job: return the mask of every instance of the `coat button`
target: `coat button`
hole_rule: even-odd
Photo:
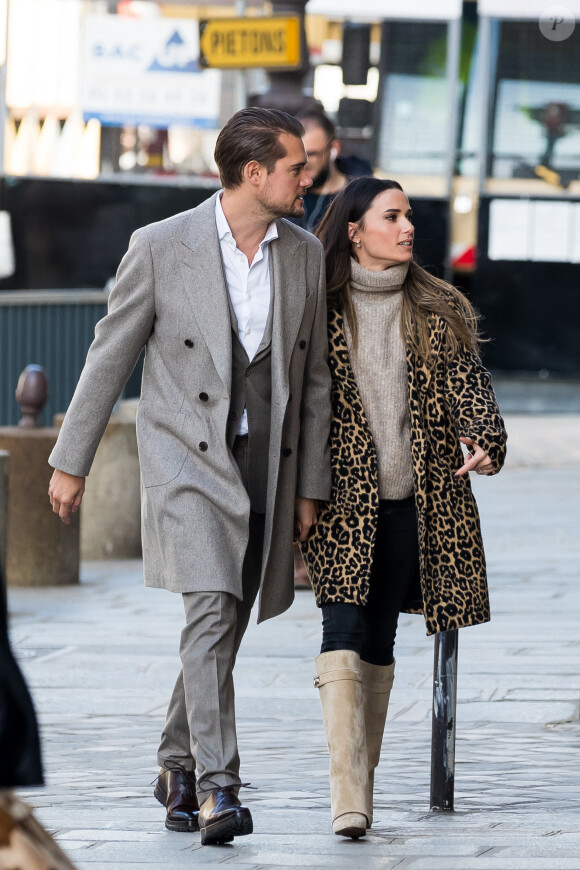
[[[305,340],[301,340],[299,344],[300,349],[305,349],[306,347],[306,342]]]
[[[208,398],[208,394],[204,392],[199,393],[199,397],[200,401],[205,402],[207,402],[209,397]]]
[[[249,368],[245,370],[244,374],[246,378],[249,378],[251,374],[251,369]]]
[[[203,452],[207,451],[208,447],[208,444],[204,441],[203,441],[199,443],[199,448],[201,452]]]
[[[186,339],[184,342],[184,343],[187,348],[191,348],[194,346],[194,342],[190,339]]]
[[[290,448],[284,448],[282,452],[283,456],[285,457],[289,457],[292,453],[292,449]]]

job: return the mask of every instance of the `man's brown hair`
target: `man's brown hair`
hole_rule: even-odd
[[[221,185],[227,189],[237,188],[242,182],[244,166],[253,159],[267,168],[268,175],[272,172],[277,161],[286,156],[286,151],[279,138],[283,132],[301,139],[304,134],[304,128],[296,118],[280,110],[254,107],[240,110],[231,117],[219,134],[214,153],[214,158],[219,170]]]

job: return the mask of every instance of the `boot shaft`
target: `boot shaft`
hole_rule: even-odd
[[[317,673],[314,684],[319,689],[325,733],[330,756],[330,780],[333,826],[337,832],[350,836],[361,836],[365,829],[369,815],[368,800],[368,762],[363,704],[363,693],[359,655],[351,651],[341,650],[321,654],[316,660]],[[354,813],[359,816],[359,829],[349,818],[347,827],[341,830],[340,817],[352,817]],[[345,833],[348,831],[360,831],[356,833]]]

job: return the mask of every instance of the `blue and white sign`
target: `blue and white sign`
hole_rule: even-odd
[[[210,129],[218,127],[221,83],[221,72],[217,70],[201,70],[199,66],[199,38],[197,21],[161,18],[139,20],[110,15],[85,17],[84,34],[82,107],[85,119],[96,118],[104,125],[145,124],[160,128],[176,124]]]

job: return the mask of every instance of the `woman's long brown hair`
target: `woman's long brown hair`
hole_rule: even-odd
[[[403,286],[403,301],[401,309],[401,330],[404,341],[427,363],[432,355],[429,340],[429,318],[434,315],[445,319],[448,327],[446,331],[447,349],[451,355],[455,355],[461,344],[477,354],[481,340],[478,334],[478,316],[465,296],[450,284],[433,276],[415,262],[411,262]],[[348,236],[348,223],[355,223],[364,230],[364,217],[377,195],[389,189],[403,190],[398,181],[361,177],[352,180],[333,200],[316,232],[324,247],[326,266],[327,296],[329,308],[341,309],[347,318],[355,347],[358,339],[357,322],[350,289],[350,258],[357,255]]]

